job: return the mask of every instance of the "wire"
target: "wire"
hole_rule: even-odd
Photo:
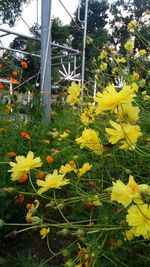
[[[34,78],[39,75],[40,72],[39,72],[34,75],[30,77],[26,80],[14,88],[14,90],[18,89],[20,87]],[[32,86],[31,85],[31,87],[32,87]]]

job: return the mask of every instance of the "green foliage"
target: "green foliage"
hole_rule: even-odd
[[[142,25],[138,29],[136,33],[136,47],[140,49],[146,49],[147,47],[147,42],[144,40],[148,41],[150,38],[150,27],[148,21],[149,13],[150,9],[150,5],[149,1],[145,0],[117,0],[111,4],[110,10],[111,16],[112,14],[112,19],[110,19],[111,31],[112,31],[111,36],[111,42],[117,45],[117,44],[121,45],[121,50],[125,50],[123,48],[125,43],[129,37],[129,31],[127,30],[127,26],[130,21],[135,20]]]
[[[5,1],[1,0],[0,3],[0,18],[3,23],[7,23],[11,26],[14,26],[16,19],[21,15],[23,8],[23,4],[29,4],[30,2],[30,0],[7,0]]]

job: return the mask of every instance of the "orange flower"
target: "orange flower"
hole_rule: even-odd
[[[45,173],[42,171],[38,171],[35,177],[37,178],[35,179],[40,179],[45,177]]]
[[[14,71],[11,73],[15,76],[17,76],[18,75],[17,71]]]
[[[13,152],[8,152],[7,155],[9,158],[12,158],[16,156],[16,153],[12,151]]]
[[[28,174],[26,174],[22,176],[18,181],[19,183],[23,183],[27,181],[29,177]]]
[[[13,110],[13,106],[15,105],[12,104],[7,104],[6,108],[7,108],[6,112],[11,111]]]
[[[23,68],[26,69],[28,68],[28,63],[24,61],[20,61],[22,62],[20,63]]]
[[[72,130],[68,129],[67,128],[66,133],[70,134],[72,132],[70,131]]]
[[[32,205],[33,204],[29,203],[26,205],[26,207],[28,210],[31,209]]]
[[[0,128],[0,132],[5,132],[7,130],[4,128]]]
[[[11,77],[9,77],[9,80],[14,84],[18,84],[18,81],[15,79]]]
[[[21,194],[16,195],[14,199],[14,203],[17,204],[23,203],[24,201],[24,194],[20,193]]]
[[[2,64],[0,64],[0,69],[2,69]]]
[[[46,160],[48,163],[52,163],[54,160],[49,154],[47,157],[46,155]]]
[[[0,82],[0,90],[3,90],[4,88],[4,84]]]
[[[22,136],[29,140],[31,139],[30,135],[27,133],[23,131],[20,132],[21,136]]]

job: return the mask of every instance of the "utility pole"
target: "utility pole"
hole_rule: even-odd
[[[51,103],[51,6],[52,0],[42,0],[41,3],[41,94],[43,110],[43,119],[46,123],[50,121]]]

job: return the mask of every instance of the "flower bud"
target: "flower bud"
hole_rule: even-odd
[[[64,266],[67,267],[75,267],[75,263],[71,260],[68,260],[65,264]]]
[[[4,187],[3,190],[5,193],[11,193],[9,194],[14,193],[17,191],[16,188],[10,187]]]
[[[70,232],[70,230],[68,229],[64,229],[66,228],[62,229],[62,230],[57,232],[58,235],[67,236]]]
[[[2,228],[5,224],[5,223],[1,218],[0,220],[0,228]]]

